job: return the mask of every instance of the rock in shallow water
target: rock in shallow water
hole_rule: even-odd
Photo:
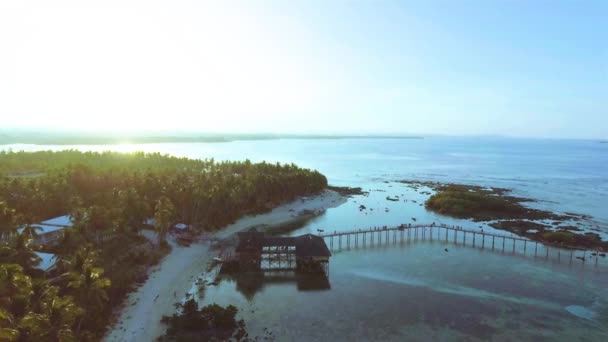
[[[585,307],[576,305],[572,305],[565,307],[566,311],[567,311],[577,317],[589,320],[593,320],[596,318],[597,314],[596,312]]]

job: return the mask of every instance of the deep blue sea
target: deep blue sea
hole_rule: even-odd
[[[329,289],[309,290],[288,279],[268,279],[247,290],[234,280],[225,280],[204,290],[203,302],[237,305],[252,335],[283,341],[401,341],[405,340],[592,341],[608,341],[608,261],[602,260],[596,268],[591,262],[569,262],[497,252],[478,248],[449,245],[438,241],[409,241],[403,244],[372,248],[335,251],[330,264]],[[325,174],[332,185],[357,186],[370,191],[369,196],[352,197],[344,205],[331,209],[291,234],[314,232],[321,228],[328,231],[419,222],[433,222],[459,225],[469,229],[492,229],[483,224],[443,217],[426,211],[423,204],[426,195],[394,181],[401,180],[427,180],[464,183],[511,188],[514,195],[536,199],[534,206],[555,211],[590,215],[590,219],[577,224],[608,236],[608,145],[597,141],[488,138],[429,137],[422,139],[346,139],[241,141],[226,143],[193,143],[98,146],[52,146],[10,145],[1,148],[17,150],[56,150],[70,148],[86,150],[150,151],[188,157],[296,163],[300,166],[316,169]],[[408,202],[387,202],[385,196],[399,196]],[[360,203],[373,210],[358,211]]]

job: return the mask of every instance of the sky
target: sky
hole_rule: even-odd
[[[21,128],[90,131],[151,131],[285,133],[495,135],[531,137],[608,139],[608,1],[512,0],[318,1],[188,1],[184,0],[22,1],[0,0],[0,128]]]

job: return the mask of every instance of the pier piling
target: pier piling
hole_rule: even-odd
[[[481,249],[485,249],[486,236],[492,236],[492,250],[497,249],[496,238],[502,238],[502,253],[505,252],[507,238],[512,244],[511,249],[513,254],[522,254],[527,257],[528,244],[531,240],[517,236],[482,232],[475,230],[469,230],[454,226],[441,225],[437,226],[420,224],[416,225],[406,224],[395,227],[382,226],[366,230],[359,229],[355,230],[329,233],[319,235],[328,243],[331,250],[343,250],[342,236],[345,238],[344,244],[345,250],[357,249],[361,247],[365,248],[369,245],[371,247],[391,244],[391,230],[392,232],[392,244],[397,245],[397,241],[405,242],[407,229],[407,240],[410,242],[414,240],[436,240],[441,241],[441,229],[445,229],[445,242],[449,243],[450,239],[449,235],[451,230],[453,235],[453,242],[456,246],[460,243],[458,235],[462,231],[462,245],[467,246],[467,237],[469,233],[473,234],[472,247],[478,247],[477,234],[481,235]],[[566,247],[540,243],[545,250],[545,260],[549,260],[550,257],[557,262],[561,262],[561,253]],[[594,259],[594,263],[597,267],[601,262],[597,251],[589,251],[595,255],[589,257]],[[534,258],[539,257],[539,242],[534,241]],[[569,264],[574,263],[574,253],[577,249],[569,249]],[[576,257],[584,263],[588,256],[587,251],[581,249],[582,256]],[[517,249],[517,241],[523,241],[522,251]],[[282,263],[281,256],[277,251],[277,262]],[[549,251],[552,247],[556,249],[556,253]],[[433,237],[433,230],[437,232]],[[337,245],[334,241],[337,237]],[[398,236],[396,230],[400,231]],[[588,260],[587,265],[592,261]],[[368,232],[370,237],[368,242]]]

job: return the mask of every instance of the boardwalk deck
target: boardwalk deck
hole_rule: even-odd
[[[523,237],[466,229],[456,226],[429,224],[406,224],[394,227],[376,227],[365,230],[361,229],[320,234],[319,236],[325,240],[330,250],[338,250],[365,247],[379,246],[399,242],[421,240],[439,241],[459,245],[477,247],[484,249],[499,250],[503,252],[519,253],[525,256],[529,254],[535,257],[543,257],[547,259],[554,257],[558,262],[562,260],[562,253],[571,263],[575,258],[583,262],[588,261],[592,262],[597,266],[599,262],[601,252],[597,251],[571,248],[534,241]],[[528,252],[533,246],[533,254]]]

